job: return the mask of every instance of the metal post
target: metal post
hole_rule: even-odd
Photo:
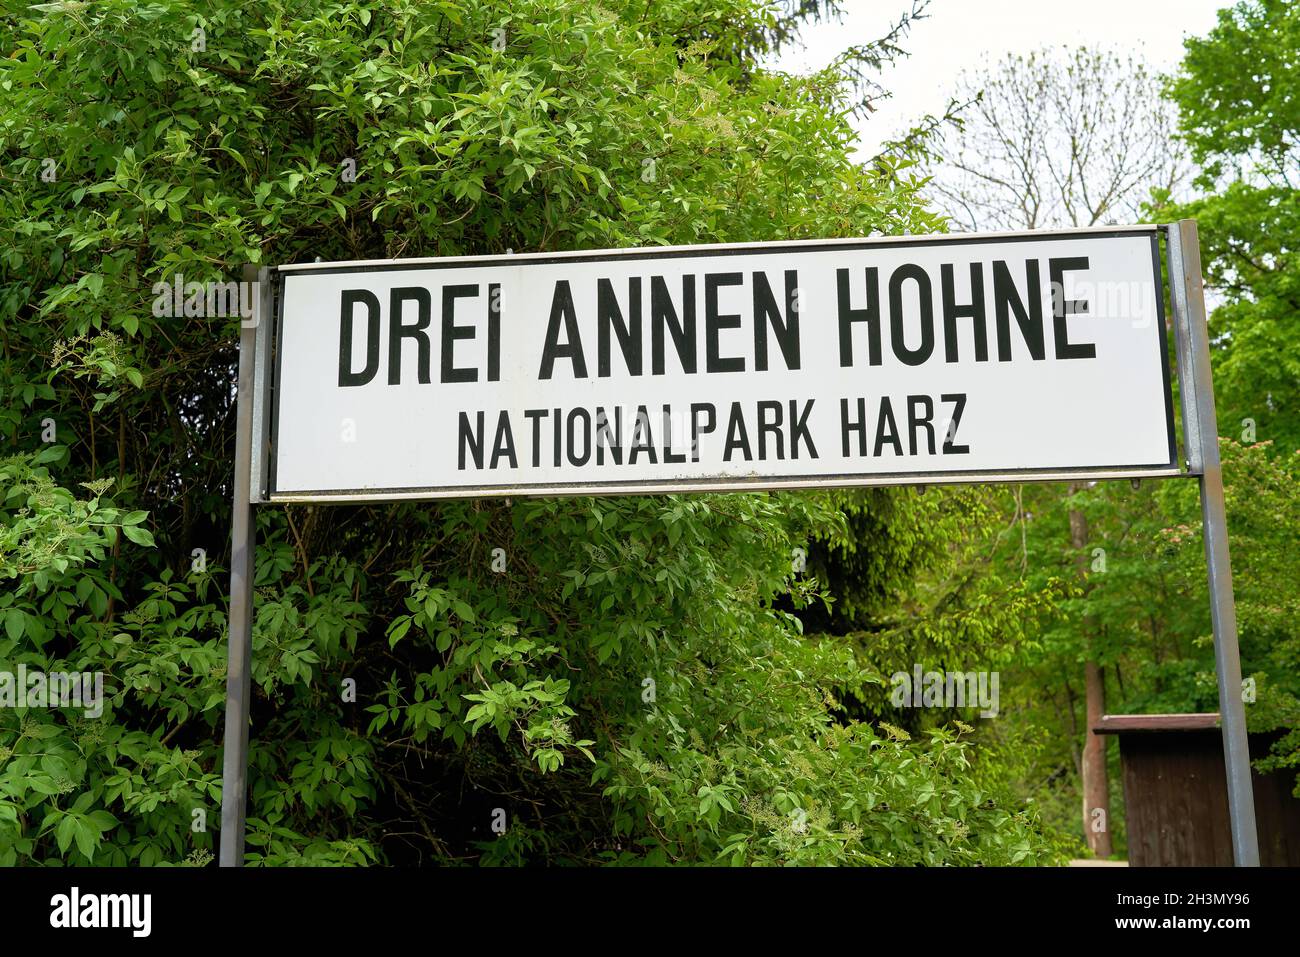
[[[1231,834],[1236,866],[1260,866],[1245,714],[1222,475],[1218,441],[1197,226],[1195,220],[1183,220],[1168,227],[1169,275],[1175,320],[1181,400],[1189,471],[1199,476],[1205,550],[1207,560],[1221,726],[1225,760]]]
[[[253,439],[254,361],[257,328],[267,320],[264,307],[265,275],[252,265],[244,267],[243,281],[255,284],[253,320],[241,322],[236,409],[236,437],[233,490],[231,578],[228,621],[229,631],[219,865],[223,867],[242,867],[244,852],[251,669],[252,590],[254,566],[255,530],[251,500],[251,463]]]

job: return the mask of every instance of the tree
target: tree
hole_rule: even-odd
[[[1162,204],[1161,216],[1197,218],[1206,283],[1223,300],[1209,317],[1218,422],[1223,440],[1232,550],[1245,672],[1257,686],[1248,699],[1248,721],[1253,731],[1285,730],[1264,767],[1300,770],[1300,696],[1294,663],[1299,646],[1300,576],[1295,568],[1297,516],[1293,508],[1300,481],[1300,347],[1294,332],[1300,301],[1300,106],[1293,94],[1300,76],[1300,7],[1280,0],[1249,0],[1220,11],[1215,28],[1205,37],[1187,39],[1184,62],[1167,89],[1179,109],[1181,133],[1202,170],[1194,184],[1204,195],[1184,204]]]
[[[958,127],[946,129],[933,165],[930,191],[955,224],[970,230],[1012,230],[1138,222],[1153,188],[1174,194],[1187,180],[1190,167],[1176,138],[1176,112],[1161,98],[1162,80],[1139,57],[1083,47],[1012,55],[960,80],[953,99],[970,103]]]
[[[973,231],[1092,226],[1136,221],[1154,189],[1168,196],[1187,178],[1187,164],[1173,136],[1176,117],[1160,96],[1162,80],[1139,59],[1096,49],[1080,48],[1015,55],[962,80],[954,98],[973,102],[959,127],[947,130],[936,152],[930,191],[953,222]],[[1107,765],[1105,738],[1090,731],[1105,710],[1105,672],[1096,652],[1096,621],[1085,613],[1078,622],[1087,651],[1084,656],[1084,746],[1078,761],[1083,793],[1082,808],[1083,831],[1093,852],[1104,858],[1112,853]],[[1088,518],[1080,508],[1069,509],[1069,541],[1081,581],[1086,585],[1090,563]],[[1075,483],[1067,494],[1077,496],[1086,486]]]
[[[1293,93],[1300,68],[1294,53],[1300,43],[1300,11],[1291,3],[1263,0],[1239,4],[1219,12],[1218,25],[1205,38],[1189,38],[1181,71],[1170,83],[1169,92],[1180,111],[1182,136],[1202,170],[1195,183],[1205,196],[1183,205],[1164,204],[1163,215],[1198,218],[1206,283],[1223,299],[1211,318],[1213,360],[1219,421],[1224,433],[1245,436],[1244,441],[1269,440],[1288,451],[1300,447],[1300,343],[1285,331],[1300,310],[1300,267],[1294,242],[1300,233],[1300,106]]]
[[[0,863],[207,863],[218,790],[236,317],[155,315],[155,283],[235,280],[243,263],[372,258],[931,231],[938,225],[911,179],[889,164],[866,168],[851,162],[850,82],[768,74],[757,58],[804,16],[837,4],[619,0],[598,5],[528,0],[505,7],[476,0],[100,2],[25,11],[0,21],[0,163],[0,414],[8,444],[0,518],[0,665],[104,674],[105,715],[0,708]],[[1027,863],[1055,858],[1031,809],[969,774],[973,751],[960,728],[907,732],[844,719],[833,705],[838,689],[880,682],[844,642],[806,640],[793,613],[821,595],[791,567],[791,551],[846,520],[833,495],[789,493],[484,501],[259,509],[248,837],[258,864],[405,862]]]

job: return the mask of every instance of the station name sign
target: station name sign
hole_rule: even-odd
[[[270,500],[378,500],[476,495],[585,494],[1040,479],[1177,473],[1159,255],[1155,226],[1066,232],[803,242],[285,266],[276,271],[275,365],[269,426]]]

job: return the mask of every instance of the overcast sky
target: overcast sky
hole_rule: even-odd
[[[1122,52],[1140,52],[1157,68],[1172,69],[1181,57],[1183,36],[1205,34],[1215,24],[1215,10],[1232,4],[1228,0],[961,0],[932,0],[928,18],[917,23],[902,45],[912,54],[884,72],[879,82],[894,95],[859,125],[863,155],[874,155],[881,142],[911,127],[922,116],[942,110],[960,72],[979,66],[985,57],[995,60],[1010,52],[1022,53],[1046,45],[1104,45]],[[824,66],[847,46],[881,37],[910,5],[910,0],[851,0],[852,11],[839,23],[826,23],[805,28],[803,49],[791,49],[773,63],[779,69],[801,73]]]

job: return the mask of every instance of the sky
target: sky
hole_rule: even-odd
[[[885,69],[878,79],[894,96],[878,105],[877,111],[858,125],[862,156],[874,155],[882,142],[905,131],[925,114],[941,112],[960,73],[978,67],[986,58],[995,61],[1010,52],[1024,53],[1039,47],[1057,45],[1103,45],[1120,52],[1139,52],[1158,69],[1173,69],[1181,58],[1183,36],[1205,34],[1214,26],[1216,9],[1232,4],[1229,0],[961,0],[932,0],[928,18],[918,22],[902,44],[912,55]],[[881,37],[910,5],[910,0],[850,0],[844,21],[808,26],[803,32],[803,48],[790,48],[771,64],[780,70],[801,73],[827,65],[844,47]]]

